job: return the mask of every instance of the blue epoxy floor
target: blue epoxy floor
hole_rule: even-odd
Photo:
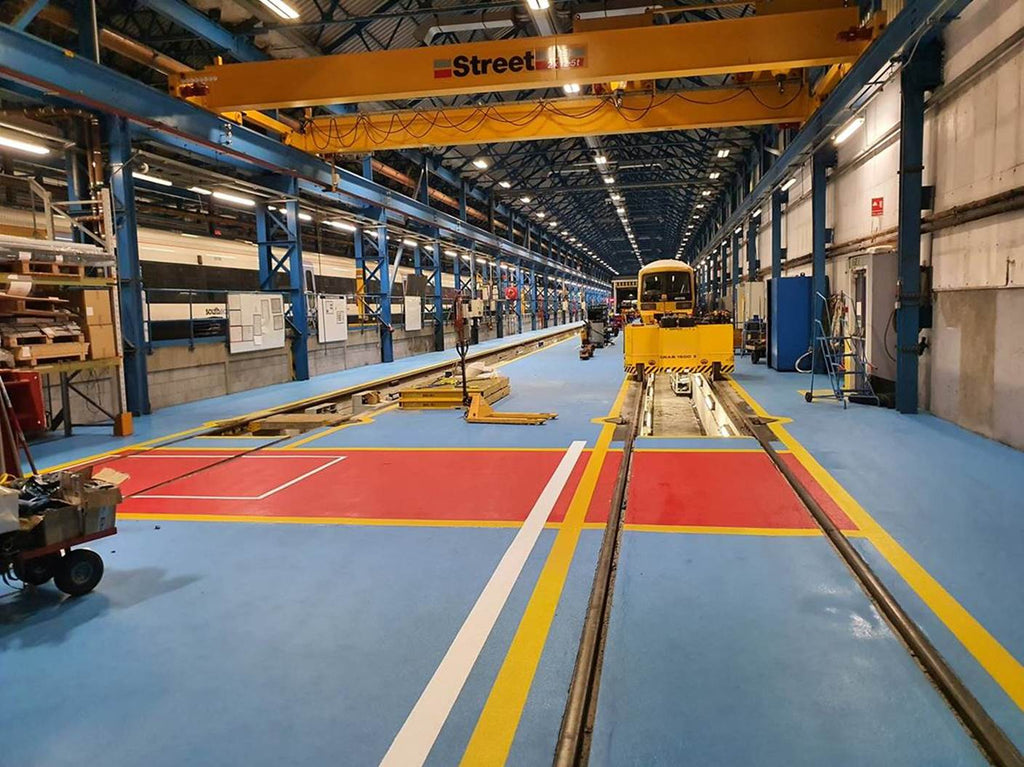
[[[517,528],[439,527],[124,521],[118,537],[101,542],[109,573],[96,594],[62,602],[50,586],[31,594],[0,595],[0,718],[20,725],[6,738],[0,763],[54,767],[90,760],[106,765],[376,764],[389,745],[512,538]],[[953,765],[981,763],[979,753],[822,538],[627,532],[624,539],[592,756],[594,764],[820,764]],[[736,378],[770,413],[795,419],[786,427],[928,570],[1018,657],[1024,657],[1024,612],[1019,587],[1024,549],[1019,499],[1024,496],[1024,456],[928,416],[909,418],[887,411],[802,401],[805,377],[774,374],[740,359]],[[620,345],[582,363],[571,341],[506,365],[514,394],[497,405],[500,410],[557,410],[560,418],[542,427],[469,426],[454,413],[383,412],[370,424],[335,431],[307,445],[311,448],[564,448],[573,440],[593,441],[622,381]],[[509,756],[510,765],[550,763],[602,534],[586,528],[582,533]],[[434,354],[164,410],[138,422],[139,432],[131,441],[86,435],[37,448],[40,465],[56,463],[426,365]],[[432,765],[458,763],[558,531],[543,531],[427,761]],[[1024,715],[865,539],[856,544],[1013,738],[1024,745]],[[651,440],[637,442],[641,449],[715,450],[754,447],[747,440]],[[256,447],[260,440],[190,439],[179,448]],[[74,685],[89,690],[89,703],[67,693]]]
[[[980,752],[823,539],[722,535],[718,536],[627,533],[622,544],[591,755],[592,765],[835,765],[985,765]]]
[[[928,414],[904,416],[892,410],[852,405],[845,410],[834,400],[806,403],[799,391],[808,388],[809,375],[776,372],[738,358],[735,379],[772,415],[793,418],[786,428],[905,549],[1019,661],[1024,660],[1024,522],[1024,453],[984,438]],[[929,630],[931,638],[1005,730],[1024,748],[1024,714],[946,629],[936,622],[933,613],[916,598],[907,601],[914,618]],[[880,569],[891,589],[906,590],[903,579],[887,566]]]

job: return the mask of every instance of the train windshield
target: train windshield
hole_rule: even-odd
[[[691,272],[678,272],[664,272],[646,275],[643,280],[643,293],[642,300],[650,302],[665,301],[692,301]]]

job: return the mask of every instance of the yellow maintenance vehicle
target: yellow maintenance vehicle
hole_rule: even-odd
[[[699,317],[697,309],[694,269],[681,261],[668,259],[654,262],[643,267],[638,274],[638,303],[640,320],[625,326],[624,361],[626,370],[635,374],[658,371],[706,374],[718,379],[734,369],[733,327],[730,319],[724,322],[718,317]]]

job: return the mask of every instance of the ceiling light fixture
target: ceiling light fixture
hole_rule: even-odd
[[[212,194],[210,190],[197,186],[192,186],[187,190],[203,196],[208,196]]]
[[[730,153],[730,149],[724,148],[726,149],[721,149],[717,151],[717,158],[722,159],[727,158]]]
[[[797,177],[793,177],[788,180],[780,187],[780,191],[785,192],[792,188],[797,182]]]
[[[0,146],[37,155],[44,155],[49,154],[50,150],[46,147],[38,144],[4,136],[0,136]]]
[[[332,227],[341,230],[349,232],[354,232],[358,229],[356,226],[348,222],[342,221],[328,221],[327,224]]]
[[[299,18],[300,14],[283,0],[261,0],[262,3],[280,17],[289,20],[294,20]]]
[[[607,162],[607,157],[601,154],[595,156],[594,160],[597,165],[604,166]]]
[[[482,157],[476,157],[472,162],[473,166],[481,170],[486,170],[489,166],[488,160]]]
[[[313,219],[312,215],[307,213],[301,212],[298,214],[298,218],[302,221],[307,222],[311,222]]]
[[[576,83],[568,83],[563,85],[563,90],[565,94],[570,95],[576,94],[580,93],[581,89],[580,84]]]
[[[540,11],[547,10],[550,6],[549,0],[528,0],[528,7],[532,10],[536,11]]]
[[[505,180],[503,180],[499,182],[499,186],[502,188],[507,189],[511,188],[511,183]]]
[[[613,176],[607,175],[603,177],[604,184],[610,184],[608,185],[615,183],[615,180]]]
[[[525,204],[529,204],[532,202],[532,198],[528,196],[522,196],[519,201]]]
[[[132,172],[132,177],[135,179],[166,187],[172,186],[172,182],[165,179],[140,173],[136,172]]]
[[[762,210],[763,209],[759,208],[752,212],[752,217],[756,218],[761,216],[762,214]]]
[[[419,243],[415,240],[410,238],[406,238],[401,240],[402,244],[408,247],[416,247]]]
[[[837,146],[844,142],[858,130],[862,127],[865,121],[865,117],[858,117],[852,120],[837,133],[833,137],[833,141]]]
[[[717,171],[714,171],[709,174],[709,178],[712,180],[716,180],[720,177],[721,173]]]
[[[253,199],[243,197],[219,191],[215,191],[212,196],[219,200],[249,207],[254,207],[256,203]]]

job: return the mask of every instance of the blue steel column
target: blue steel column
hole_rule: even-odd
[[[433,308],[434,328],[434,343],[435,351],[443,351],[445,347],[443,305],[442,274],[442,248],[440,242],[435,240],[432,245],[433,258],[432,271],[434,310]]]
[[[524,328],[523,319],[523,301],[524,277],[522,263],[521,259],[517,259],[516,266],[516,273],[517,289],[518,293],[516,303],[517,325],[518,327],[517,332],[521,334]]]
[[[504,321],[505,311],[504,282],[502,278],[502,265],[500,255],[496,255],[494,261],[496,293],[496,324],[497,338],[504,338]]]
[[[787,193],[776,190],[772,193],[771,200],[771,278],[775,280],[780,279],[782,275],[783,252],[782,243],[782,204],[787,200]]]
[[[919,354],[921,291],[921,227],[924,115],[924,98],[926,91],[934,90],[942,81],[942,46],[940,40],[933,40],[916,50],[913,59],[905,64],[901,72],[901,104],[898,245],[898,271],[896,327],[897,361],[895,402],[898,412],[910,414],[918,413]]]
[[[735,318],[738,311],[738,287],[740,279],[740,250],[742,238],[740,232],[734,232],[732,240],[732,261],[731,284],[732,312],[735,325]]]
[[[116,251],[126,399],[125,407],[135,415],[149,414],[151,410],[149,394],[143,313],[142,282],[139,254],[134,185],[129,164],[132,154],[129,124],[123,117],[110,117],[104,120],[109,148],[109,183],[111,192],[116,240]]]
[[[266,291],[277,291],[275,276],[282,271],[287,272],[289,285],[289,315],[293,333],[291,342],[293,375],[296,380],[307,380],[309,376],[308,351],[309,323],[303,270],[297,181],[293,178],[287,178],[282,188],[289,197],[276,213],[269,211],[265,202],[256,205],[257,242],[259,257],[260,289]],[[285,251],[280,257],[274,252],[279,249]]]
[[[380,295],[379,318],[379,328],[381,344],[381,361],[387,363],[394,361],[390,267],[388,255],[388,232],[386,222],[386,213],[382,210],[379,216],[379,225],[377,229],[378,242],[377,247],[377,269]]]
[[[758,220],[752,217],[748,222],[746,243],[747,267],[747,281],[752,282],[757,281],[757,240]]]
[[[826,217],[827,169],[835,164],[835,152],[830,148],[815,153],[812,160],[812,305],[811,326],[809,330],[809,341],[813,339],[815,332],[815,318],[824,320],[825,304],[823,296],[827,299],[828,291],[826,281],[826,250],[829,240],[829,231],[826,226]]]
[[[537,273],[535,269],[530,269],[530,292],[531,330],[537,330],[538,298],[538,294]]]

